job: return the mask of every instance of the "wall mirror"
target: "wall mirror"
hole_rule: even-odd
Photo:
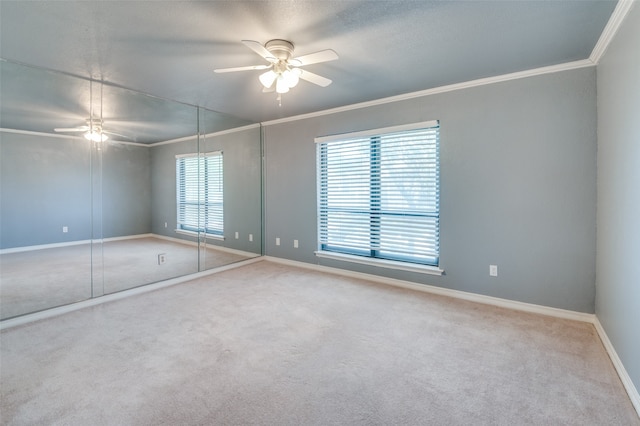
[[[123,88],[64,74],[0,60],[0,319],[5,319],[206,270],[260,255],[262,251],[261,178],[261,134],[259,125],[194,106],[157,98]]]

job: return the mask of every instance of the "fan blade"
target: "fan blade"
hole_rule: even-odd
[[[251,49],[259,55],[270,62],[275,62],[276,60],[272,53],[268,50],[260,43],[256,41],[248,40],[242,40],[242,43],[246,46]]]
[[[82,126],[84,127],[68,128],[55,128],[54,131],[57,132],[84,132],[88,130],[88,127],[86,126]]]
[[[301,70],[300,78],[320,86],[325,87],[331,84],[332,80],[310,72],[305,70]]]
[[[267,69],[271,67],[271,65],[253,65],[255,66],[234,67],[230,68],[216,69],[213,71],[216,73],[223,73],[240,71],[255,70],[263,70]]]
[[[326,62],[335,60],[339,59],[339,58],[336,52],[330,49],[320,51],[291,59],[290,61],[296,61],[300,63],[300,66],[308,65],[322,62]]]

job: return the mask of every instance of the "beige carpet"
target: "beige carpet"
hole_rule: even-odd
[[[0,320],[88,299],[95,295],[109,294],[143,285],[198,272],[198,247],[152,237],[147,237],[105,242],[101,244],[86,244],[6,254],[0,255]],[[233,253],[207,248],[200,258],[201,271],[240,261],[248,257]],[[159,265],[157,256],[161,253],[166,254],[166,264]],[[92,266],[92,253],[94,261]]]
[[[502,309],[285,266],[263,261],[164,289],[108,303],[2,332],[0,343],[1,424],[14,425],[39,424],[84,425],[353,425],[640,425],[639,420],[592,325]]]

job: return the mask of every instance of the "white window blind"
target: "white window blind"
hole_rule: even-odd
[[[437,266],[439,262],[439,126],[437,122],[430,122],[428,127],[413,128],[405,126],[388,131],[370,132],[317,139],[319,250],[377,258]]]
[[[224,230],[223,199],[223,152],[214,152],[198,156],[197,154],[181,155],[176,156],[177,212],[177,229],[196,232],[205,232],[209,234],[222,235]]]

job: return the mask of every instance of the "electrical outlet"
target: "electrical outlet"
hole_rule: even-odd
[[[64,233],[68,233],[68,228],[67,226],[63,226],[62,228],[62,232]]]
[[[253,234],[249,234],[249,241],[252,242],[253,240]]]
[[[235,233],[235,239],[239,239],[239,233],[237,230]]]
[[[497,265],[490,265],[490,270],[489,273],[491,274],[489,275],[494,277],[498,275],[498,269]]]
[[[158,254],[158,265],[161,265],[166,263],[166,254],[164,253],[160,254]]]
[[[298,241],[296,238],[293,243],[293,247],[296,248],[300,247],[299,246]]]
[[[278,237],[276,237],[276,246],[279,246],[280,244],[280,238]]]
[[[166,221],[164,224],[165,229],[166,228],[168,227],[168,223]]]

